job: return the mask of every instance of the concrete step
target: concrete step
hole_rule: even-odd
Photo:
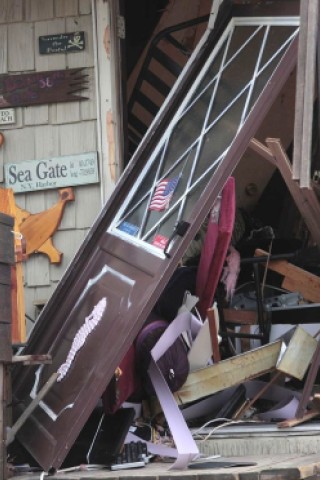
[[[205,429],[201,432],[202,436],[202,440],[197,440],[197,444],[201,453],[207,456],[216,455],[220,455],[224,457],[230,457],[234,456],[239,457],[273,455],[288,455],[292,454],[301,455],[320,455],[320,423],[316,422],[297,426],[293,428],[279,429],[275,424],[257,425],[252,424],[228,426],[215,430],[214,427]]]
[[[170,465],[166,463],[152,463],[143,468],[139,469],[123,470],[116,472],[100,469],[88,471],[83,469],[71,472],[59,472],[49,477],[49,480],[97,480],[106,479],[111,480],[122,479],[135,479],[140,478],[144,480],[173,480],[178,477],[181,480],[300,480],[308,478],[320,478],[316,475],[320,472],[320,455],[302,456],[304,455],[266,455],[262,457],[249,457],[245,459],[249,462],[254,462],[255,465],[248,467],[239,467],[215,468],[213,463],[212,468],[194,470],[174,471],[169,470]],[[11,480],[36,480],[47,477],[38,472],[37,474],[31,474],[12,477]]]

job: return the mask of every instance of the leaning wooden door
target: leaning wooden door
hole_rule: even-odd
[[[232,19],[225,31],[206,59],[199,73],[161,138],[136,178],[131,166],[125,173],[108,204],[103,211],[40,318],[30,338],[26,353],[51,353],[52,364],[23,370],[19,368],[14,377],[14,399],[17,415],[34,398],[41,387],[54,371],[58,373],[57,381],[18,434],[19,439],[45,470],[59,467],[112,376],[117,366],[133,341],[187,247],[207,215],[212,205],[295,65],[298,24],[298,18],[269,18]]]

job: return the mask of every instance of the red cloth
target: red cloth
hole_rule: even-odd
[[[197,274],[196,285],[196,295],[200,298],[197,307],[202,318],[206,319],[207,310],[212,307],[214,296],[222,271],[230,243],[234,225],[236,204],[235,199],[235,182],[233,177],[229,177],[222,191],[219,217],[218,219],[215,210],[217,206],[216,202],[214,207],[210,213],[210,218],[202,250]]]
[[[135,368],[136,363],[135,360],[135,350],[133,345],[132,345],[118,367],[121,371],[121,374],[117,380],[114,376],[102,396],[102,401],[105,413],[110,414],[115,413],[130,396],[139,389],[139,383]]]

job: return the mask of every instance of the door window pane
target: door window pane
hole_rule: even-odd
[[[183,220],[187,221],[195,205],[218,166],[223,159],[266,84],[298,30],[297,22],[277,18],[266,21],[262,19],[249,19],[247,25],[242,19],[235,19],[231,22],[200,73],[177,112],[137,183],[136,191],[127,203],[113,228],[121,234],[140,242],[150,244],[160,248],[171,235],[178,221]]]

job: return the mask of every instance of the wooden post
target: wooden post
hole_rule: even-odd
[[[218,315],[218,311],[216,305],[212,308],[207,310],[207,314],[209,325],[211,340],[212,346],[212,350],[213,358],[214,362],[219,362],[221,359],[218,340],[218,320],[219,322]]]
[[[318,0],[304,0],[300,2],[300,28],[298,53],[297,76],[296,99],[293,162],[293,178],[300,181],[300,187],[310,188],[311,145],[312,137],[313,107],[316,64],[316,50],[318,26]]]
[[[3,362],[0,362],[0,438],[1,442],[0,449],[0,478],[6,479],[6,452],[5,443],[6,439],[5,434],[5,411],[6,407],[5,402],[5,366]]]
[[[4,214],[0,213],[0,307],[1,305],[0,314],[0,478],[5,480],[7,476],[6,449],[6,421],[7,413],[6,409],[7,405],[7,364],[11,362],[12,357],[11,336],[11,317],[12,313],[11,296],[11,267],[14,263],[14,240],[12,232],[14,222],[12,217]]]

